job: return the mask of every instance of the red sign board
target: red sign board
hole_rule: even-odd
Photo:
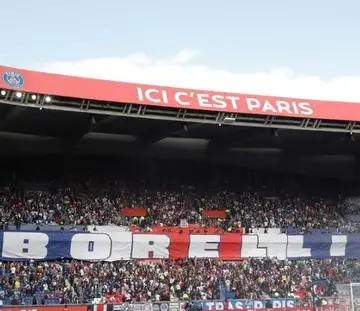
[[[204,209],[203,214],[205,217],[218,218],[226,218],[227,216],[226,212],[221,210],[205,210]]]
[[[223,232],[223,229],[220,227],[198,227],[194,225],[190,225],[187,227],[152,227],[152,232],[155,233],[165,233],[194,234],[219,234]],[[243,233],[243,228],[237,228],[235,233]]]
[[[32,93],[106,101],[118,103],[125,103],[149,105],[163,107],[193,109],[199,110],[251,114],[256,114],[300,118],[314,118],[334,120],[360,121],[360,108],[359,103],[313,100],[243,94],[179,88],[100,80],[53,74],[43,73],[0,66],[0,89],[12,89]]]
[[[147,214],[147,212],[145,208],[124,208],[121,210],[124,215],[130,217],[139,217],[144,216],[144,218]]]

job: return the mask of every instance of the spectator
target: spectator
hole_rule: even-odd
[[[359,268],[355,260],[336,259],[326,260],[313,259],[294,261],[283,261],[275,259],[262,258],[236,262],[223,262],[217,259],[160,260],[154,262],[135,261],[101,262],[85,262],[72,260],[41,262],[9,262],[1,264],[1,281],[0,289],[5,304],[19,304],[19,300],[29,304],[46,303],[78,303],[91,302],[95,300],[105,300],[109,302],[116,302],[175,301],[183,299],[184,295],[193,300],[220,300],[219,282],[223,283],[224,289],[228,292],[233,292],[236,299],[262,299],[270,297],[283,298],[299,297],[305,300],[311,298],[313,294],[322,297],[331,297],[337,294],[336,284],[360,281]]]
[[[179,226],[182,219],[197,226],[215,226],[226,230],[230,227],[235,228],[285,228],[294,227],[303,232],[321,228],[346,228],[348,225],[338,212],[336,200],[325,199],[321,197],[313,197],[306,199],[290,194],[268,197],[259,191],[237,191],[231,190],[234,186],[228,183],[224,184],[213,182],[204,190],[202,185],[175,183],[146,185],[143,181],[136,185],[113,180],[107,182],[107,186],[97,184],[93,181],[82,184],[69,184],[66,188],[57,186],[55,191],[23,191],[23,195],[19,196],[12,192],[9,187],[3,189],[0,196],[0,216],[4,228],[9,224],[13,225],[18,229],[24,224],[33,224],[40,226],[45,224],[72,225],[123,225],[127,226],[135,223],[142,228],[157,226]],[[147,208],[149,216],[142,218],[129,218],[122,215],[121,209],[125,207],[129,208]],[[204,217],[202,211],[205,210],[227,210],[227,217],[218,219]]]

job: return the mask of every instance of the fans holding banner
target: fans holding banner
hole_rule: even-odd
[[[198,234],[158,233],[107,232],[97,233],[57,232],[52,231],[48,232],[13,232],[6,231],[0,232],[1,260],[26,260],[30,259],[43,260],[65,258],[70,258],[82,260],[103,261],[111,261],[137,259],[153,259],[168,258],[172,259],[189,258],[219,258],[227,260],[238,260],[255,257],[276,257],[280,259],[315,258],[333,258],[337,257],[360,258],[360,234],[339,235],[323,234],[304,235],[268,234],[258,234],[246,235],[233,233],[223,234]]]
[[[185,228],[189,226],[187,219],[181,219],[180,222],[180,227]]]

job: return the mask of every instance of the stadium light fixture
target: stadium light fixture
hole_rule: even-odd
[[[278,137],[279,135],[278,131],[276,130],[278,129],[273,129],[272,134],[274,135],[272,136]]]
[[[34,94],[32,95],[31,96],[31,100],[35,101],[37,98],[38,97]]]
[[[15,94],[17,98],[21,98],[22,97],[22,93],[20,92],[16,92],[16,94]]]
[[[6,91],[5,90],[1,90],[0,94],[2,95],[0,96],[5,96],[6,95]]]
[[[50,96],[46,96],[45,98],[45,102],[48,103],[52,102],[51,101],[51,97]]]
[[[231,124],[235,123],[236,119],[232,117],[225,117],[223,123],[226,124]]]
[[[348,135],[349,139],[353,142],[357,141],[356,140],[354,136],[352,130]]]

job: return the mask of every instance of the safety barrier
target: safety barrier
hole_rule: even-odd
[[[256,300],[234,299],[226,299],[226,301],[195,301],[189,302],[179,301],[166,302],[168,301],[158,302],[130,303],[105,303],[77,305],[52,305],[40,306],[35,305],[31,306],[6,306],[0,307],[0,311],[248,311],[252,310],[261,311],[360,311],[360,301],[355,301],[355,304],[346,299],[338,298],[321,298],[299,299],[260,299]]]

